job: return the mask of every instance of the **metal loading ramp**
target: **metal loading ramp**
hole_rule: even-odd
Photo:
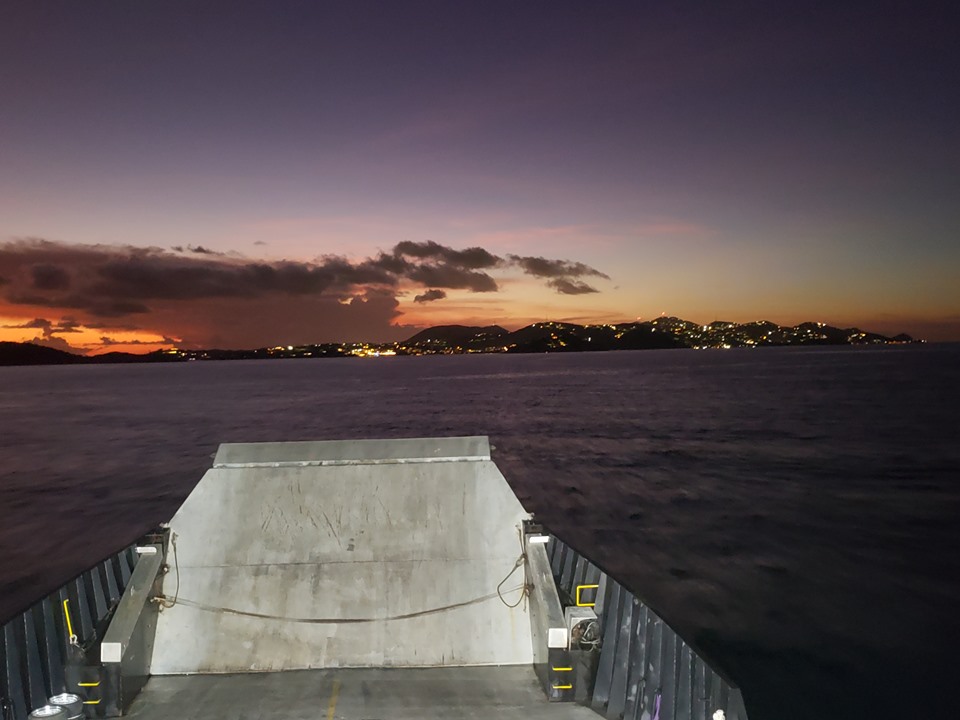
[[[221,445],[215,461],[169,524],[176,539],[163,592],[177,603],[159,613],[151,674],[232,673],[344,667],[428,667],[532,663],[531,630],[526,602],[507,608],[496,589],[510,605],[520,599],[521,569],[503,583],[523,551],[517,529],[528,516],[490,457],[489,445],[485,437]]]

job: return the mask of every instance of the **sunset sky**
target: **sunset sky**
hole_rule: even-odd
[[[535,321],[610,322],[672,314],[698,322],[768,319],[786,325],[808,320],[939,340],[960,340],[960,45],[947,3],[871,3],[435,2],[158,2],[10,0],[0,5],[0,340],[30,340],[85,352],[183,347],[248,347],[330,341],[403,339],[423,326],[450,323],[519,326]]]

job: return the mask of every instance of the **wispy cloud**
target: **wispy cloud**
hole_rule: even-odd
[[[581,281],[567,279],[562,277],[549,280],[547,284],[559,293],[569,295],[580,295],[600,292],[597,289]]]
[[[209,255],[226,256],[227,254],[210,249],[200,245],[194,246],[190,245],[184,246],[180,245],[176,245],[171,247],[172,250],[178,253],[189,253],[205,255]]]
[[[0,328],[7,329],[34,329],[41,330],[46,337],[64,333],[76,333],[80,332],[81,324],[75,320],[71,319],[66,319],[56,322],[43,318],[36,318],[19,324],[10,324],[0,325]]]
[[[510,261],[520,267],[525,273],[541,278],[560,278],[597,277],[609,279],[608,275],[582,263],[562,260],[553,260],[542,257],[509,255]]]
[[[155,346],[158,345],[177,345],[179,341],[175,338],[165,337],[155,340],[127,339],[113,337],[104,335],[99,337],[99,345],[102,347],[141,345]]]

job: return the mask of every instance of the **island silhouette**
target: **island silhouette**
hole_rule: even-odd
[[[547,321],[535,323],[514,331],[496,325],[486,326],[444,325],[426,328],[406,340],[392,343],[322,343],[306,345],[265,347],[253,349],[165,349],[142,354],[113,352],[96,355],[82,355],[28,342],[0,342],[0,365],[92,364],[146,362],[179,362],[201,360],[274,359],[489,353],[589,352],[623,350],[696,348],[701,349],[777,346],[857,345],[897,344],[917,342],[909,335],[901,334],[891,337],[854,328],[839,328],[817,322],[807,322],[794,326],[782,326],[769,321],[742,323],[717,321],[704,325],[665,315],[649,321],[591,325]]]

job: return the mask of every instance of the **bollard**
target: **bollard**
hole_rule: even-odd
[[[67,720],[76,720],[84,716],[83,709],[83,704],[81,699],[78,695],[71,693],[60,693],[48,699],[50,705],[62,707],[65,711]]]
[[[28,720],[67,720],[67,712],[65,708],[61,706],[53,705],[48,704],[35,709],[28,714]]]

